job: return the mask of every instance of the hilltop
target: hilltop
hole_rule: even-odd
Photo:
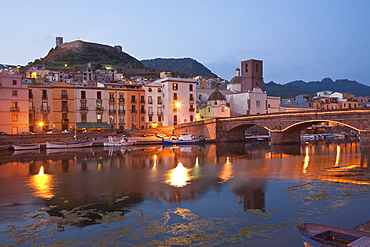
[[[128,54],[115,47],[87,42],[79,40],[63,44],[59,47],[51,48],[45,57],[29,63],[28,66],[43,64],[47,68],[63,68],[67,67],[80,68],[86,68],[89,63],[94,64],[97,69],[102,67],[109,66],[109,68],[117,69],[121,69],[124,71],[129,71],[136,70],[140,71],[145,70],[145,68],[140,61]]]
[[[142,64],[146,67],[154,69],[161,71],[167,71],[175,73],[179,72],[187,74],[190,77],[201,76],[209,78],[217,78],[218,76],[212,72],[202,64],[194,59],[190,58],[157,58],[154,59],[141,60]]]

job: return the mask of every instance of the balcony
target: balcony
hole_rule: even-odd
[[[154,101],[150,100],[149,99],[148,104],[153,104],[153,102]]]
[[[62,106],[61,109],[61,111],[67,112],[66,111],[68,112],[68,106]]]
[[[112,114],[116,114],[116,110],[114,109],[109,109],[109,113]]]
[[[137,101],[135,100],[131,100],[131,103],[137,103]]]
[[[50,107],[48,106],[41,106],[40,110],[42,111],[40,112],[49,112],[50,111]]]
[[[136,109],[132,109],[131,112],[132,113],[137,113],[137,110]]]
[[[96,111],[101,112],[105,111],[104,110],[104,107],[96,107]]]
[[[146,110],[145,109],[141,109],[140,112],[141,113],[146,113]]]
[[[102,104],[102,100],[103,99],[99,98],[96,100],[97,105],[98,103]]]
[[[35,111],[35,107],[33,106],[29,106],[29,110],[30,112],[34,112]]]
[[[191,112],[194,112],[195,110],[195,108],[189,108],[190,113]]]
[[[115,99],[113,98],[109,98],[109,102],[115,102]]]
[[[157,112],[158,117],[159,116],[163,116],[163,112]]]
[[[118,112],[120,114],[125,114],[125,110],[123,109],[119,109]]]
[[[162,104],[162,101],[160,100],[159,99],[157,104]]]
[[[145,100],[143,99],[139,101],[141,102],[139,103],[144,103],[145,105]]]
[[[18,107],[10,107],[10,112],[19,112],[20,110],[20,108]]]
[[[82,98],[80,101],[81,103],[85,103],[86,104],[87,103],[87,99],[86,98]]]
[[[81,108],[80,106],[80,111],[88,111],[88,107],[84,106],[82,106]]]
[[[69,119],[65,118],[61,120],[63,121],[61,122],[65,122],[63,123],[68,122],[69,122]]]
[[[68,100],[68,95],[66,94],[62,94],[61,97],[62,101],[64,99]]]
[[[119,102],[125,102],[125,99],[123,98],[119,98]]]
[[[153,115],[154,115],[153,111],[151,111],[147,113],[149,114],[148,115],[152,116]]]

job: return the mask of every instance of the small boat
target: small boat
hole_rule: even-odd
[[[347,247],[345,246],[357,247],[370,246],[370,232],[366,232],[325,225],[310,223],[306,223],[295,227],[295,228],[300,234],[302,238],[305,247],[322,247],[326,246]]]
[[[198,137],[200,138],[195,137],[190,134],[182,134],[178,137],[162,138],[162,143],[165,145],[184,145],[193,144],[202,143],[205,141],[206,137]]]
[[[108,138],[108,142],[103,142],[103,145],[106,146],[129,146],[134,144],[135,142],[136,141],[129,140],[123,136],[122,136],[120,140],[116,141],[114,140],[112,136],[109,136]]]
[[[19,150],[27,150],[40,149],[40,144],[19,144],[15,145],[12,145],[14,150],[18,151]]]
[[[95,140],[96,139],[89,139],[91,140],[81,141],[76,141],[78,140],[71,142],[66,142],[68,143],[62,142],[46,142],[46,148],[76,148],[87,147],[91,147],[93,144]]]

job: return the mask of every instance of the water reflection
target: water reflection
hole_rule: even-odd
[[[177,187],[183,187],[187,185],[191,179],[191,178],[189,175],[190,169],[184,167],[182,163],[180,162],[179,162],[176,167],[168,171],[166,177],[167,175],[167,178],[166,183],[167,183],[172,186]]]
[[[368,183],[370,153],[360,149],[359,143],[334,143],[293,145],[289,147],[279,146],[270,147],[267,143],[231,143],[216,145],[163,148],[159,146],[120,148],[110,148],[78,149],[63,153],[32,153],[2,158],[7,162],[0,167],[0,177],[7,179],[0,180],[0,186],[5,189],[11,181],[26,177],[35,199],[32,203],[48,208],[47,213],[52,216],[57,216],[59,229],[63,229],[67,226],[83,226],[113,222],[121,222],[133,215],[143,221],[149,216],[142,212],[146,210],[153,214],[153,210],[161,212],[156,220],[162,224],[175,224],[169,215],[175,212],[197,212],[199,218],[214,217],[220,222],[200,222],[198,230],[207,225],[218,225],[232,214],[237,220],[245,218],[245,224],[269,224],[261,220],[273,213],[278,214],[276,218],[288,221],[283,214],[279,215],[279,210],[273,211],[275,206],[285,200],[278,197],[283,189],[278,181],[304,184],[306,190],[301,190],[303,195],[311,193],[309,182],[314,180],[342,182],[355,184]],[[14,190],[11,196],[3,190],[0,194],[2,204],[15,198],[21,202],[24,197],[24,192]],[[244,212],[255,213],[251,220]],[[160,224],[152,228],[162,229]],[[278,222],[273,222],[277,225],[285,225]],[[178,225],[186,223],[178,221]],[[225,229],[231,229],[229,224]]]
[[[306,151],[304,159],[303,170],[302,172],[305,174],[306,174],[309,163],[310,158],[309,153],[309,148],[307,145],[305,151],[306,149]]]
[[[28,183],[29,187],[32,189],[33,193],[34,196],[46,199],[50,199],[54,197],[55,195],[53,191],[55,186],[53,176],[49,174],[45,174],[44,172],[44,168],[42,165],[38,174],[30,176]]]

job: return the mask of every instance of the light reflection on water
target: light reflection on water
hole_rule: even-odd
[[[3,158],[4,162],[0,167],[0,232],[0,244],[4,245],[24,242],[51,243],[56,239],[70,246],[81,244],[98,243],[105,245],[135,244],[160,246],[183,245],[228,245],[271,246],[271,241],[277,246],[301,246],[301,240],[292,227],[306,221],[336,225],[351,228],[368,220],[361,209],[370,206],[369,169],[369,155],[361,151],[358,143],[340,142],[269,147],[268,143],[229,143],[222,145],[179,147],[146,146],[138,147],[78,149],[50,152],[24,153],[19,157],[15,155]],[[14,223],[15,215],[24,215],[28,220],[4,233],[6,226]],[[14,236],[10,240],[4,236]],[[19,235],[14,232],[25,232]]]

